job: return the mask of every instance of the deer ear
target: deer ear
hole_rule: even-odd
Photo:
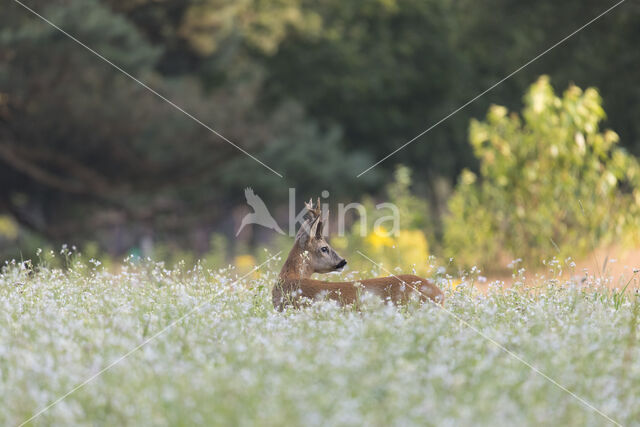
[[[315,237],[316,239],[320,239],[322,238],[323,230],[323,222],[320,218],[317,223],[317,229],[316,227]]]
[[[323,221],[324,217],[321,205],[320,199],[318,196],[317,201],[317,207],[316,207],[318,214],[318,220],[315,225],[314,223],[314,227],[312,230],[311,236],[313,236],[317,239],[321,239],[323,234],[323,227],[324,223]]]
[[[310,221],[304,221],[301,225],[300,229],[299,229],[295,239],[298,244],[302,247],[305,247],[309,241],[311,229],[310,231]]]
[[[318,216],[314,221],[309,232],[309,237],[316,237],[317,239],[318,233],[318,229],[320,229],[320,234],[322,229],[322,225],[321,217]]]

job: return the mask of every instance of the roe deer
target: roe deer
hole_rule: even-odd
[[[342,270],[347,263],[327,242],[323,236],[323,221],[319,198],[315,210],[311,201],[305,205],[308,212],[303,223],[296,236],[294,244],[281,270],[277,284],[273,288],[272,294],[274,307],[280,311],[286,306],[300,307],[303,298],[314,299],[324,297],[345,305],[357,302],[359,292],[370,292],[395,304],[407,303],[413,293],[417,293],[421,301],[431,300],[441,304],[445,301],[443,293],[432,281],[413,275],[402,275],[360,280],[355,282],[331,282],[309,279],[313,273],[325,273]]]

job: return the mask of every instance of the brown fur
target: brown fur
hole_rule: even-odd
[[[407,303],[413,293],[417,293],[421,301],[431,300],[443,304],[444,296],[441,290],[431,281],[414,275],[402,275],[360,280],[356,282],[330,282],[311,279],[312,273],[323,273],[338,270],[337,266],[343,260],[328,244],[322,235],[322,222],[319,199],[318,206],[315,210],[310,202],[307,206],[310,216],[296,236],[296,240],[280,273],[279,279],[272,292],[274,308],[281,310],[288,305],[298,308],[303,299],[315,300],[319,298],[325,298],[336,301],[342,305],[357,303],[359,295],[366,291],[397,304]],[[321,251],[324,246],[327,250]]]

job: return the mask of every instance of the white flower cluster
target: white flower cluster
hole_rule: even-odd
[[[604,418],[475,332],[464,321],[507,348],[624,426],[640,421],[639,311],[634,294],[618,294],[598,286],[595,279],[559,285],[545,283],[509,289],[493,285],[486,295],[465,284],[447,290],[446,308],[458,319],[432,304],[396,308],[368,296],[355,311],[325,301],[297,311],[276,312],[271,305],[270,287],[276,282],[276,265],[267,266],[237,283],[234,270],[170,269],[162,264],[130,260],[113,272],[94,261],[86,264],[76,260],[65,269],[43,268],[7,263],[0,274],[0,420],[0,425],[17,425],[187,313],[192,313],[35,419],[35,425],[364,425],[607,425]]]

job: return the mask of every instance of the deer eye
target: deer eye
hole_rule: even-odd
[[[328,251],[328,247],[326,246],[322,247],[321,246],[321,251],[325,253],[329,252]]]

